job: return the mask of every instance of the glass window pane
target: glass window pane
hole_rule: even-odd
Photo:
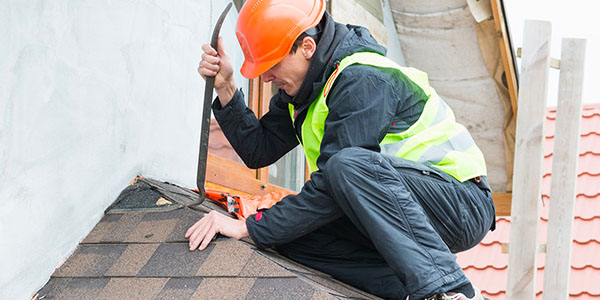
[[[288,153],[274,164],[269,167],[269,183],[292,190],[299,192],[305,181],[305,158],[303,150],[301,146],[298,146]],[[271,94],[277,93],[278,89],[275,85],[271,85]]]
[[[299,192],[305,181],[305,162],[304,153],[301,146],[298,146],[283,157],[274,164],[269,167],[269,183],[295,191]]]

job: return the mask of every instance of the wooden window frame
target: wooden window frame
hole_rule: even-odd
[[[247,167],[242,163],[236,162],[216,155],[209,152],[207,158],[206,185],[209,187],[223,189],[232,192],[241,194],[262,195],[270,192],[279,191],[291,191],[288,189],[277,186],[269,183],[269,167],[266,167],[254,170]],[[271,83],[265,83],[259,78],[249,80],[248,106],[255,114],[258,119],[268,112],[271,95]],[[308,175],[305,176],[308,180]]]

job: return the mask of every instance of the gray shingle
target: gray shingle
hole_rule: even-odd
[[[106,272],[121,255],[127,246],[110,244],[106,245],[98,245],[92,244],[90,245],[80,245],[76,252],[53,275],[55,277],[96,277],[103,276]]]
[[[110,280],[109,278],[73,278],[66,287],[56,298],[58,300],[78,299],[79,300],[95,299],[98,294],[100,293]]]
[[[260,300],[264,299],[265,300],[276,299],[283,300],[310,299],[313,295],[314,291],[314,287],[299,278],[257,278],[253,286],[248,293],[245,299]]]
[[[185,300],[189,299],[196,290],[203,278],[171,278],[165,285],[161,291],[154,300]]]
[[[200,213],[192,210],[192,209],[187,208],[182,210],[183,212],[178,222],[174,227],[170,234],[167,236],[166,241],[169,242],[187,242],[187,239],[184,238],[184,235],[188,228],[197,222],[197,221],[204,215]]]
[[[106,214],[101,220],[93,229],[88,236],[81,243],[96,243],[100,242],[105,235],[114,230],[116,225],[122,216],[118,214]]]
[[[167,278],[111,278],[107,285],[98,296],[97,300],[121,300],[125,299],[130,300],[144,300],[151,299],[158,294],[167,281]]]
[[[116,242],[122,242],[131,232],[137,225],[143,217],[145,213],[139,212],[130,212],[122,215],[119,220],[114,226],[112,231],[108,232],[100,241],[105,243]]]
[[[141,269],[147,262],[154,252],[158,248],[159,244],[129,244],[122,254],[109,270],[105,274],[105,276],[134,276],[138,274]]]
[[[223,277],[213,278],[204,278],[196,291],[189,300],[211,300],[215,299],[226,300],[244,299],[256,280],[255,278]]]
[[[61,292],[65,289],[68,284],[73,278],[51,278],[46,284],[38,293],[37,299],[56,299]]]
[[[219,238],[212,242],[216,245],[206,260],[200,267],[196,275],[201,276],[238,276],[254,252],[245,244],[233,239],[227,238]]]
[[[165,244],[161,244],[138,274],[138,276],[147,277],[165,276],[166,277],[188,277],[195,276],[200,266],[210,254],[214,247],[214,244],[210,244],[204,251],[190,251],[187,243],[167,243]]]

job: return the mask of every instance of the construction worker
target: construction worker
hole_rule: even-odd
[[[494,227],[495,211],[486,175],[484,157],[465,127],[455,122],[453,112],[429,84],[425,73],[412,68],[401,67],[384,57],[386,51],[365,28],[337,23],[325,10],[324,0],[248,0],[242,8],[237,21],[236,34],[245,58],[240,74],[248,78],[261,77],[280,89],[270,100],[269,112],[258,120],[245,104],[241,90],[236,89],[231,63],[220,39],[217,51],[205,44],[198,71],[203,77],[215,75],[215,89],[218,95],[212,106],[214,114],[228,140],[249,168],[260,168],[273,163],[300,143],[304,149],[311,176],[297,195],[287,196],[271,208],[241,221],[214,212],[206,215],[186,231],[191,250],[204,249],[217,233],[238,239],[249,235],[258,248],[273,248],[291,259],[316,269],[380,297],[394,299],[472,299],[483,299],[466,277],[453,254],[473,247]]]

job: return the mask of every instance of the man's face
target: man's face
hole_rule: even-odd
[[[262,78],[264,82],[271,82],[280,89],[283,89],[288,95],[293,96],[297,94],[309,67],[312,56],[315,47],[314,40],[306,37],[303,44],[299,46],[296,52],[288,54],[283,60],[262,74]]]

